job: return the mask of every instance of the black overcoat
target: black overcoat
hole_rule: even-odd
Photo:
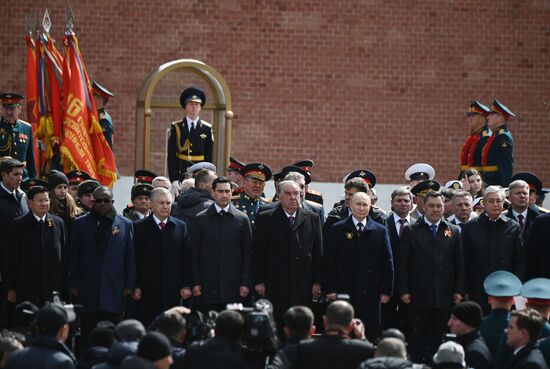
[[[407,225],[404,229],[401,237],[399,261],[399,295],[411,294],[411,301],[410,308],[415,310],[432,309],[451,309],[453,304],[453,293],[465,293],[465,283],[464,259],[460,234],[458,227],[442,219],[439,225],[435,240],[431,230],[423,217],[414,223]]]
[[[267,210],[257,215],[253,240],[253,265],[254,285],[265,282],[266,296],[273,304],[275,318],[280,322],[283,315],[290,306],[302,305],[311,306],[312,296],[311,292],[313,283],[322,283],[322,263],[323,247],[321,225],[318,215],[301,208],[297,210],[295,223],[291,226],[281,204],[274,209]]]
[[[391,296],[393,284],[393,258],[387,229],[368,217],[364,230],[359,235],[353,222],[352,215],[345,219],[336,223],[330,228],[326,242],[326,252],[324,256],[326,281],[325,288],[326,293],[340,293],[350,295],[350,301],[355,309],[356,317],[360,318],[366,325],[380,325],[380,294]]]
[[[134,223],[134,238],[136,257],[136,287],[142,290],[142,299],[139,303],[138,308],[139,314],[144,321],[149,322],[162,312],[172,307],[180,304],[180,290],[184,287],[190,287],[190,260],[188,248],[187,228],[184,222],[171,216],[165,221],[165,227],[161,232],[152,215]]]
[[[192,286],[200,285],[202,294],[197,301],[204,303],[211,303],[216,304],[223,303],[240,302],[239,286],[250,287],[251,249],[251,225],[247,215],[236,209],[234,205],[230,204],[228,213],[223,216],[217,213],[216,207],[213,203],[210,207],[197,214],[194,221],[191,236],[192,264]]]
[[[485,278],[494,271],[503,270],[514,273],[520,280],[524,281],[526,270],[526,254],[521,242],[521,233],[519,224],[502,214],[494,223],[490,218],[484,213],[477,217],[462,226],[462,233],[466,270],[467,289],[471,299],[481,305],[486,316],[490,311],[483,285]]]
[[[30,210],[26,215],[16,218],[13,223],[10,245],[8,251],[8,289],[15,290],[17,294],[17,302],[30,301],[38,306],[42,306],[47,301],[52,301],[52,291],[61,293],[65,292],[65,279],[68,256],[67,241],[67,233],[65,225],[61,218],[52,214],[46,214],[45,224],[41,225]]]
[[[550,263],[547,261],[550,260],[550,213],[539,216],[535,219],[527,242],[527,275],[528,279],[537,278],[550,278]]]

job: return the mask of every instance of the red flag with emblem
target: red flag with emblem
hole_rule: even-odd
[[[99,122],[98,115],[92,93],[91,86],[80,51],[77,38],[73,32],[69,31],[65,38],[65,49],[63,82],[64,102],[63,129],[63,139],[61,149],[61,161],[65,170],[81,169],[87,172],[94,178],[98,179],[102,184],[112,187],[117,178],[117,171],[113,153],[104,136]]]

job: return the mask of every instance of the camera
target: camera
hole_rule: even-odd
[[[192,311],[187,315],[185,316],[187,329],[187,342],[190,343],[205,340],[212,337],[212,333],[215,327],[215,323],[218,313],[214,311],[209,311],[207,316],[205,318],[205,315],[199,311]]]
[[[243,316],[245,324],[245,330],[243,340],[243,347],[249,352],[274,352],[279,346],[279,340],[275,323],[273,317],[273,307],[270,301],[264,299],[260,299],[254,303],[251,308],[245,307],[239,303],[227,305],[227,309],[239,311]]]

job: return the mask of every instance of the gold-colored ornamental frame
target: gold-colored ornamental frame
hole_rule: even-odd
[[[139,128],[140,116],[140,108],[143,108],[143,136],[140,143],[140,138],[136,133],[136,140],[135,144],[136,150],[136,168],[149,169],[150,159],[150,141],[151,119],[154,109],[181,109],[178,96],[176,101],[172,102],[152,101],[153,93],[159,81],[169,73],[176,70],[187,70],[199,76],[207,83],[214,95],[208,98],[209,103],[205,104],[204,109],[213,111],[213,119],[212,123],[214,134],[214,147],[213,160],[218,170],[218,174],[222,175],[229,164],[229,159],[231,151],[231,125],[233,118],[231,94],[223,76],[210,66],[196,59],[180,59],[164,63],[146,77],[140,88],[138,95],[136,115],[136,128]],[[138,162],[141,152],[141,162]]]

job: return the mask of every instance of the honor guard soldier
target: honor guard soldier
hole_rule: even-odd
[[[464,178],[464,172],[470,169],[475,169],[481,173],[481,162],[482,150],[491,135],[487,125],[487,118],[491,110],[486,106],[476,100],[472,100],[467,113],[467,122],[470,129],[470,135],[463,146],[461,154],[459,179]]]
[[[172,123],[168,143],[167,163],[170,181],[177,187],[179,187],[179,181],[183,179],[188,167],[198,162],[212,162],[213,156],[213,133],[211,124],[200,119],[199,114],[206,101],[206,96],[203,91],[195,87],[190,87],[183,91],[180,97],[180,103],[185,112],[186,116],[183,120]]]
[[[114,97],[114,94],[105,88],[100,85],[95,81],[92,81],[92,89],[93,95],[98,97],[96,101],[100,125],[102,128],[103,133],[111,149],[113,148],[114,130],[113,122],[111,117],[105,109],[110,97]]]
[[[37,175],[36,171],[34,154],[32,126],[28,123],[19,119],[18,118],[21,112],[21,102],[24,98],[22,95],[14,93],[5,93],[0,95],[2,103],[2,117],[0,120],[0,157],[9,156],[22,162],[25,166],[23,175],[23,179],[33,178]]]
[[[535,278],[526,282],[521,289],[521,296],[527,299],[526,306],[537,311],[544,319],[545,322],[539,338],[550,337],[550,325],[548,321],[550,314],[550,279],[546,278]]]
[[[215,165],[209,162],[202,162],[194,164],[187,169],[185,176],[186,179],[193,178],[195,178],[197,174],[200,170],[205,169],[213,172],[217,172],[217,169]]]
[[[522,284],[518,277],[510,272],[501,270],[491,273],[484,281],[483,285],[485,292],[488,296],[488,300],[491,307],[491,313],[483,318],[480,329],[480,333],[487,345],[492,355],[496,354],[500,339],[503,335],[504,329],[507,328],[510,317],[510,310],[514,303],[514,297],[520,295]]]
[[[240,194],[243,190],[244,178],[242,174],[242,171],[245,165],[244,163],[240,161],[233,157],[230,157],[230,161],[229,165],[227,169],[227,177],[231,182],[236,184],[237,188],[233,191],[233,195]]]
[[[495,99],[491,107],[491,112],[488,118],[488,127],[493,131],[492,135],[484,147],[482,153],[483,180],[488,185],[499,185],[506,188],[510,182],[514,168],[513,145],[513,137],[507,126],[509,119],[516,116],[510,109]]]
[[[305,199],[314,202],[318,204],[323,205],[323,197],[321,193],[317,191],[310,189],[307,185],[306,190]],[[299,167],[306,171],[311,179],[311,169],[314,164],[313,160],[308,159],[304,160],[296,161],[293,165]]]
[[[259,207],[264,204],[268,203],[272,200],[261,197],[265,187],[265,182],[271,179],[272,173],[270,169],[267,165],[260,163],[252,163],[247,165],[243,169],[244,183],[243,188],[243,192],[238,195],[232,197],[232,203],[237,209],[247,214],[252,224],[254,224]]]
[[[405,173],[405,177],[409,182],[409,186],[412,188],[421,182],[426,181],[432,181],[435,177],[435,172],[434,168],[430,165],[425,163],[416,163],[411,166],[407,169]]]
[[[69,181],[68,191],[74,199],[77,199],[78,195],[77,191],[78,185],[86,180],[87,180],[91,179],[90,175],[84,171],[78,170],[69,171],[66,175]]]

